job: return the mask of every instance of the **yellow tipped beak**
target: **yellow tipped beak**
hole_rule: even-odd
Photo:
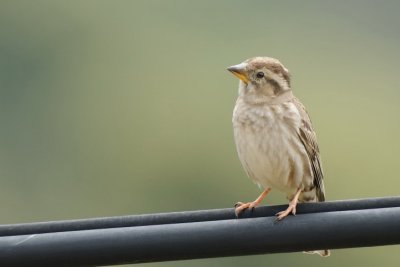
[[[246,84],[248,84],[249,80],[249,79],[246,73],[246,68],[247,64],[245,63],[240,63],[240,64],[232,66],[227,68],[227,70],[231,72]]]

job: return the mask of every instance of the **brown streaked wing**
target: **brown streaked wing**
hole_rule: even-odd
[[[299,130],[299,136],[305,148],[309,158],[311,165],[314,178],[313,182],[316,187],[316,193],[318,201],[325,202],[325,192],[323,180],[323,172],[321,163],[320,154],[319,148],[317,143],[316,134],[312,127],[312,124],[309,116],[302,103],[296,98],[294,98],[293,102],[297,108],[301,116],[302,120],[302,124]]]

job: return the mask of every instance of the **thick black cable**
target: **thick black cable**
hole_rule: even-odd
[[[282,221],[278,221],[273,217],[221,220],[115,228],[39,234],[0,237],[0,266],[16,267],[51,266],[98,266],[129,263],[135,263],[203,258],[271,253],[292,252],[305,250],[346,248],[400,244],[400,207],[311,213],[287,217]]]
[[[98,218],[88,219],[57,221],[4,225],[0,225],[0,236],[9,236],[45,233],[98,229],[103,229],[125,227],[181,223],[211,221],[227,220],[236,218],[233,207],[226,209],[219,209],[179,212],[137,215]],[[385,197],[378,198],[351,200],[344,200],[320,203],[315,203],[299,204],[297,210],[298,214],[316,213],[327,212],[353,210],[372,209],[394,207],[400,207],[400,197]],[[279,205],[275,206],[266,206],[258,207],[251,212],[246,210],[241,216],[241,218],[250,218],[274,216],[278,212],[287,208],[287,205]]]

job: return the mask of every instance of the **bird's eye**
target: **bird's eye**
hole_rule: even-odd
[[[256,77],[260,79],[264,77],[265,74],[262,72],[258,72],[256,75]]]

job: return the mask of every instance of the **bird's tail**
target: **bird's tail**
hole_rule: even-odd
[[[325,200],[325,195],[323,186],[323,182],[321,185],[322,187],[322,191],[321,189],[316,191],[316,196],[313,200],[309,201],[299,201],[302,202],[324,202]],[[304,251],[304,253],[309,254],[317,254],[321,256],[322,257],[329,257],[331,253],[330,254],[330,250],[316,250],[314,251]]]
[[[330,250],[317,250],[315,251],[304,251],[304,253],[309,254],[317,254],[323,257],[327,257],[330,256]]]

